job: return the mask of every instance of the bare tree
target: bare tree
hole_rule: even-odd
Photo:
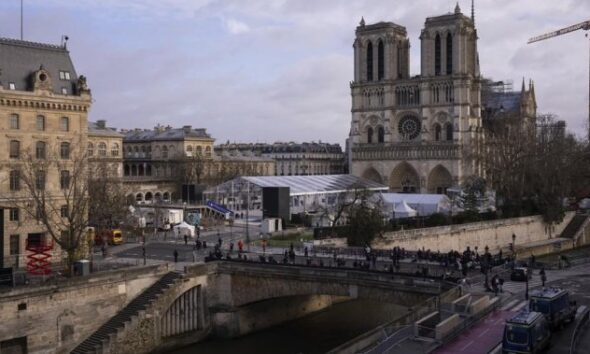
[[[11,166],[13,171],[17,171],[18,175],[15,179],[16,189],[21,189],[8,201],[15,207],[25,211],[31,218],[35,219],[44,226],[46,232],[66,254],[65,262],[68,269],[71,273],[73,263],[78,259],[84,256],[85,242],[87,233],[89,200],[88,167],[85,145],[79,141],[69,143],[63,142],[54,150],[46,149],[46,144],[37,142],[34,153],[31,149],[22,152],[22,158]],[[58,183],[47,183],[48,175],[54,181]]]
[[[89,209],[89,221],[91,225],[96,227],[97,231],[101,231],[116,227],[126,220],[128,215],[128,203],[126,195],[126,190],[119,175],[117,163],[113,163],[105,160],[89,162],[89,198],[90,202]]]

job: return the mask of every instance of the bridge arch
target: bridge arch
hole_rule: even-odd
[[[204,328],[204,310],[202,305],[203,301],[202,289],[201,285],[197,285],[184,292],[174,300],[163,314],[160,320],[161,337],[169,337],[177,335],[200,330]]]

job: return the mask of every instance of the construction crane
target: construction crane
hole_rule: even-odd
[[[579,30],[583,30],[587,31],[590,30],[590,20],[589,20],[564,28],[548,33],[538,36],[530,38],[527,43],[529,44],[540,41],[555,37]],[[588,109],[588,120],[589,128],[588,137],[590,142],[590,76],[589,78],[589,86]],[[590,56],[589,58],[589,74],[590,72]],[[588,37],[588,34],[585,35]]]

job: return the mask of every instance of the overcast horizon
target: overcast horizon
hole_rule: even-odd
[[[368,24],[381,21],[392,21],[407,28],[411,46],[411,75],[418,75],[420,68],[420,32],[427,17],[440,15],[453,11],[456,1],[440,0],[357,1],[323,0],[314,1],[290,0],[225,0],[102,0],[25,0],[24,40],[59,44],[61,35],[69,35],[68,47],[77,72],[87,77],[94,101],[88,120],[106,119],[108,125],[119,128],[152,128],[158,124],[180,127],[186,125],[206,129],[218,143],[226,142],[323,141],[343,144],[348,134],[351,116],[349,82],[353,80],[353,51],[354,31],[362,16]],[[582,30],[527,46],[528,38],[575,24],[589,19],[590,2],[581,0],[547,1],[475,0],[475,6],[481,74],[495,80],[513,80],[515,92],[520,90],[522,78],[534,80],[539,113],[553,113],[567,122],[568,130],[580,136],[586,136],[588,118],[589,42]],[[0,37],[19,38],[20,0],[1,0],[0,5]],[[470,16],[471,1],[463,0],[459,3],[463,13]]]

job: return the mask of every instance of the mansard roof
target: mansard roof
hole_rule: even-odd
[[[161,127],[159,126],[152,130],[148,129],[143,130],[139,129],[132,130],[125,132],[124,141],[127,142],[138,142],[161,141],[180,141],[194,139],[207,140],[214,141],[214,139],[207,133],[205,128],[196,128],[194,129],[190,126],[185,126],[181,128]]]
[[[65,46],[40,43],[4,38],[0,38],[0,85],[8,91],[10,83],[14,83],[15,90],[22,91],[32,91],[32,74],[42,67],[47,71],[52,80],[53,86],[53,92],[56,94],[62,94],[62,88],[66,88],[68,96],[76,94],[76,84],[78,77],[68,51]],[[60,80],[60,71],[69,72],[70,80]]]
[[[106,125],[106,121],[100,120],[96,122],[88,121],[88,136],[92,136],[111,137],[120,138],[124,137],[124,135],[118,132],[116,128],[108,127]]]

